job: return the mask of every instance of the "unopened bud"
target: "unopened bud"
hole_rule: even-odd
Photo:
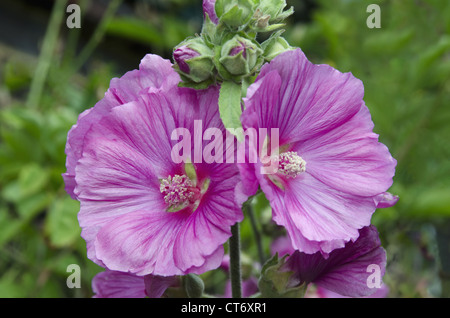
[[[270,21],[271,23],[276,22],[280,22],[289,16],[293,13],[293,8],[291,8],[285,11],[283,11],[287,4],[286,5],[286,0],[260,0],[258,8],[263,16],[270,16]]]
[[[187,62],[189,60],[200,55],[198,52],[192,49],[185,45],[183,45],[175,50],[173,54],[174,59],[175,61],[178,65],[181,71],[186,73],[190,73],[190,68]]]
[[[222,48],[220,62],[225,69],[232,75],[243,75],[251,73],[258,61],[259,56],[261,55],[262,51],[256,44],[249,40],[238,35],[236,35],[230,40],[225,43]]]
[[[213,51],[205,44],[201,38],[193,38],[181,43],[180,45],[176,47],[173,53],[173,57],[175,62],[178,67],[180,74],[197,83],[199,83],[211,77],[214,65],[212,59],[213,55]]]
[[[215,4],[215,11],[219,20],[227,25],[232,28],[237,28],[247,23],[254,14],[254,4],[252,0],[217,0]]]
[[[203,280],[198,276],[194,274],[186,274],[188,275],[184,276],[183,282],[186,293],[189,298],[199,298],[203,295],[204,289],[205,288]]]

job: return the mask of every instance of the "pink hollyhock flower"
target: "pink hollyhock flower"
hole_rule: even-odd
[[[311,283],[315,284],[320,290],[329,292],[328,296],[333,297],[331,293],[336,293],[335,298],[337,295],[351,297],[363,297],[379,293],[378,295],[384,294],[386,290],[383,286],[381,280],[385,272],[386,262],[386,254],[381,245],[377,230],[374,226],[369,226],[361,229],[359,238],[354,242],[350,242],[346,243],[345,247],[333,250],[330,254],[328,258],[324,258],[320,252],[309,254],[303,253],[293,249],[286,237],[276,241],[271,249],[281,255],[289,254],[287,259],[280,269],[282,271],[289,271],[293,272],[289,284],[291,288],[303,284],[307,285]],[[380,275],[372,281],[371,275]],[[380,286],[376,286],[376,279],[379,279]],[[375,268],[379,270],[378,274],[374,271]]]
[[[149,275],[145,276],[139,276],[128,273],[108,270],[99,273],[92,279],[92,287],[94,294],[93,298],[143,298],[147,297],[152,298],[159,298],[163,295],[167,288],[176,286],[179,282],[178,277],[173,276],[165,277]]]
[[[223,257],[223,245],[231,235],[230,227],[243,219],[242,213],[234,201],[234,188],[239,179],[238,169],[233,165],[206,161],[189,165],[172,161],[172,149],[180,142],[171,139],[175,129],[183,128],[193,136],[202,134],[210,127],[225,130],[220,119],[218,109],[218,86],[201,91],[178,87],[179,78],[170,62],[154,56],[146,56],[141,63],[140,69],[113,81],[105,97],[92,109],[82,114],[78,122],[69,132],[66,151],[67,155],[67,171],[64,177],[67,183],[67,192],[80,201],[79,223],[82,229],[81,235],[87,242],[88,257],[98,264],[112,270],[141,275],[171,276],[192,273],[199,274],[218,267]],[[199,141],[191,138],[190,144],[196,152],[194,145]],[[200,140],[200,152],[207,142]],[[194,124],[197,119],[201,123],[200,130]]]
[[[244,102],[246,107],[241,117],[244,128],[265,128],[268,132],[267,146],[271,144],[271,129],[277,129],[279,141],[278,158],[272,153],[268,153],[278,164],[278,171],[266,174],[262,160],[265,156],[251,144],[248,153],[259,153],[258,160],[256,164],[245,163],[239,164],[242,180],[235,191],[240,204],[256,192],[259,186],[270,202],[273,212],[273,219],[277,224],[285,227],[291,239],[294,248],[305,253],[314,253],[319,251],[325,255],[351,241],[357,240],[361,228],[370,224],[371,217],[377,206],[384,207],[394,205],[398,199],[385,191],[392,185],[396,162],[386,146],[378,142],[378,135],[373,132],[373,122],[363,100],[364,90],[362,82],[349,73],[342,73],[327,65],[315,65],[309,62],[301,50],[297,49],[280,54],[263,67],[255,82],[249,88]]]

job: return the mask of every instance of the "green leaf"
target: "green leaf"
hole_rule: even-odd
[[[49,176],[48,171],[44,169],[35,163],[30,163],[22,168],[19,174],[18,180],[14,180],[7,184],[4,188],[1,194],[5,200],[12,202],[21,203],[21,201],[43,190],[48,182]]]
[[[242,126],[240,118],[242,112],[241,105],[241,85],[231,81],[226,81],[221,84],[219,99],[219,108],[220,116],[225,127],[228,130],[234,134],[242,132]]]
[[[69,197],[63,197],[54,202],[49,211],[46,220],[45,231],[54,247],[65,247],[74,243],[80,234],[80,229],[77,218],[77,214],[79,210],[79,203]]]
[[[17,298],[26,297],[26,292],[18,282],[20,275],[16,269],[11,268],[5,273],[1,276],[0,281],[0,298]]]
[[[43,211],[47,208],[54,197],[52,193],[40,192],[27,197],[16,204],[18,213],[26,222],[33,219],[36,215]]]
[[[226,1],[221,0],[217,0],[215,3],[215,10],[217,17],[218,17],[222,16],[224,12],[225,2]]]
[[[425,50],[421,55],[418,61],[417,66],[420,72],[422,72],[427,69],[443,55],[449,52],[450,48],[450,36],[442,36],[438,42]]]
[[[412,216],[427,217],[450,217],[450,188],[439,189],[435,189],[431,188],[430,190],[424,191],[414,200],[414,204],[409,212]]]
[[[6,243],[17,234],[20,233],[21,227],[22,229],[23,222],[17,219],[15,219],[9,216],[5,207],[4,209],[0,209],[0,246],[1,248],[4,243]]]
[[[156,46],[160,48],[164,47],[164,37],[161,33],[157,28],[146,21],[133,18],[129,18],[115,17],[110,22],[107,27],[107,33],[112,35],[121,36],[125,38],[137,41],[146,45],[150,44]]]
[[[44,188],[48,180],[48,171],[43,168],[37,164],[31,163],[23,168],[19,175],[19,183],[22,193],[26,195],[36,193]]]

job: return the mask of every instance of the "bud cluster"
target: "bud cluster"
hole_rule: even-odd
[[[216,82],[229,81],[240,83],[246,78],[255,76],[263,63],[269,61],[282,52],[292,49],[285,39],[280,36],[283,30],[273,33],[264,43],[259,43],[256,39],[258,32],[272,32],[284,26],[283,21],[293,13],[293,9],[284,10],[286,6],[286,0],[209,0],[204,2],[204,21],[201,35],[187,39],[175,47],[173,54],[176,69],[182,78],[182,85],[195,88],[205,88]]]

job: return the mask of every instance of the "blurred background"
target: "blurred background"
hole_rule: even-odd
[[[64,148],[68,131],[82,111],[95,105],[108,88],[110,80],[138,67],[141,58],[149,52],[171,59],[172,48],[187,37],[200,32],[202,20],[201,0],[82,0],[78,1],[22,0],[1,0],[0,5],[0,297],[92,297],[91,278],[102,269],[86,258],[85,241],[81,239],[77,216],[79,205],[65,193],[61,175],[65,170]],[[285,36],[291,45],[300,47],[312,62],[329,64],[343,72],[351,72],[365,83],[365,102],[370,109],[380,141],[387,145],[398,162],[394,184],[389,191],[401,197],[396,207],[377,210],[372,219],[379,231],[388,259],[384,282],[389,288],[388,297],[417,298],[450,296],[450,12],[450,1],[434,0],[326,0],[290,0],[287,5],[294,6],[295,14],[288,19]],[[263,252],[269,258],[272,238],[276,230],[270,223],[270,209],[262,196],[255,200],[256,225],[262,236]],[[258,266],[253,264],[258,254],[249,218],[242,225],[244,276],[257,272]],[[221,294],[226,280],[226,273],[213,271],[202,276],[211,294]],[[377,3],[381,9],[381,28],[369,29],[366,24],[368,4]],[[68,29],[66,8],[72,2],[81,7],[81,28]],[[68,288],[66,283],[70,263],[81,267],[81,288]]]

